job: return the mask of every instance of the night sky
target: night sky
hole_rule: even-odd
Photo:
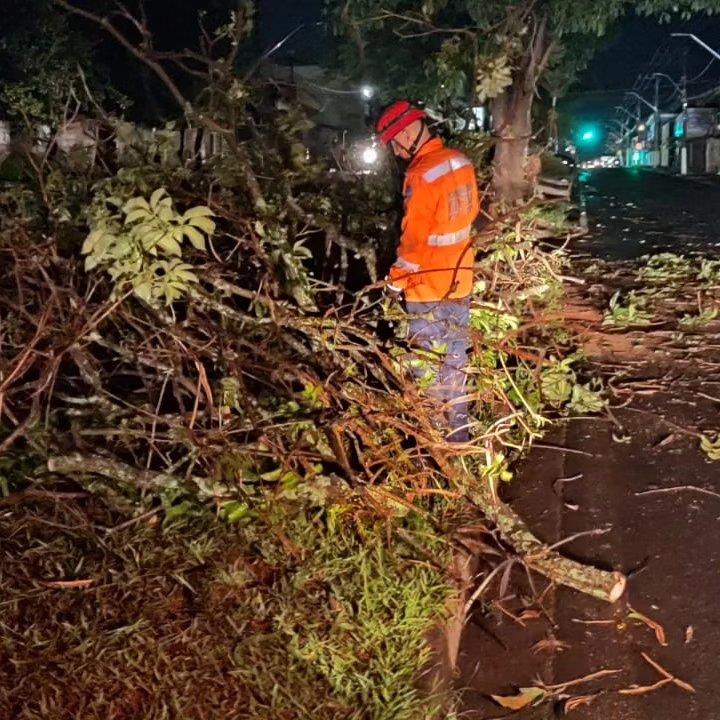
[[[688,39],[670,38],[671,32],[687,32],[695,34],[712,47],[720,50],[720,18],[700,16],[689,22],[677,21],[664,25],[652,19],[629,16],[601,41],[601,47],[588,68],[581,76],[560,107],[572,117],[575,126],[615,116],[614,106],[622,103],[625,90],[632,88],[639,74],[662,72],[679,81],[685,65],[689,82],[688,93],[690,97],[720,85],[720,61],[715,61],[707,51]],[[678,101],[671,84],[665,83],[661,89],[661,103]],[[641,88],[641,94],[652,102],[654,91],[649,82]]]
[[[690,22],[675,21],[663,24],[651,19],[638,17],[631,13],[620,22],[601,40],[598,53],[563,102],[562,109],[572,118],[569,124],[580,125],[586,122],[600,122],[614,115],[614,106],[622,102],[624,91],[632,88],[638,75],[661,71],[679,81],[685,64],[688,78],[697,80],[689,84],[689,95],[698,94],[720,84],[720,62],[708,64],[713,57],[690,40],[670,39],[670,32],[692,32],[720,51],[720,17],[699,16]],[[258,24],[260,43],[269,46],[286,35],[302,23],[311,23],[322,19],[322,0],[298,0],[292,4],[284,0],[259,0]],[[300,62],[318,62],[328,57],[329,41],[322,29],[309,27],[304,29],[276,55],[279,60]],[[674,91],[668,83],[662,87],[661,99],[670,99]],[[640,90],[651,101],[652,88],[648,85]]]
[[[261,43],[269,47],[286,36],[302,24],[307,25],[283,47],[278,52],[276,57],[281,60],[293,60],[299,63],[317,63],[327,58],[330,48],[329,34],[323,28],[311,25],[323,21],[323,0],[295,0],[291,2],[287,0],[257,0],[258,14],[258,32]]]
[[[598,54],[562,103],[561,108],[576,124],[611,116],[615,105],[622,101],[624,90],[632,87],[638,73],[663,72],[679,80],[685,61],[690,82],[690,96],[720,85],[720,61],[707,65],[712,58],[706,51],[688,40],[670,39],[671,31],[693,32],[720,51],[720,17],[710,18],[699,16],[690,23],[675,22],[666,24],[629,15],[602,40]],[[307,25],[273,56],[277,61],[301,63],[326,63],[332,56],[332,39],[326,29],[315,25],[322,20],[323,0],[257,0],[257,32],[247,49],[248,63],[301,24]],[[145,0],[161,47],[192,45],[197,34],[196,13],[200,7],[218,11],[229,6],[228,0]],[[100,61],[110,68],[113,80],[120,85],[127,81],[131,92],[139,82],[153,89],[150,95],[169,106],[162,90],[148,72],[127,57],[127,53],[93,30],[101,48]],[[0,0],[0,36],[12,29],[2,20],[17,14],[40,0]],[[96,7],[96,0],[75,0],[90,7]],[[671,95],[670,85],[663,87],[663,98]],[[648,87],[642,91],[648,99],[652,99],[652,89]]]

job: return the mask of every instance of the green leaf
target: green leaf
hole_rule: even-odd
[[[205,206],[197,206],[187,210],[181,218],[185,221],[200,217],[210,217],[215,216],[211,209]]]
[[[250,509],[246,502],[234,501],[226,504],[223,508],[223,514],[226,521],[231,524],[240,522],[248,516]]]
[[[158,207],[156,211],[157,217],[162,221],[166,223],[170,222],[176,218],[176,214],[172,208],[165,205],[161,205],[163,206]]]
[[[140,283],[134,287],[134,293],[143,300],[148,303],[151,303],[152,299],[152,286],[151,282],[146,280]]]
[[[133,246],[132,239],[125,235],[119,236],[121,237],[108,236],[110,241],[108,247],[109,255],[116,259],[120,259],[132,254]]]
[[[193,509],[193,505],[189,500],[185,500],[180,503],[173,505],[166,509],[165,516],[165,522],[168,523],[178,519],[187,514]]]
[[[105,233],[100,236],[95,245],[93,253],[100,261],[108,250],[108,249],[117,245],[118,241],[117,237],[109,233]]]
[[[198,282],[197,274],[195,274],[193,266],[186,263],[180,263],[176,262],[174,266],[170,269],[171,274],[187,282]]]
[[[205,251],[206,249],[206,244],[204,236],[195,228],[189,225],[183,227],[182,231],[188,238],[195,249]]]
[[[129,213],[125,219],[124,224],[127,225],[142,219],[146,219],[150,216],[150,212],[143,208],[139,208]]]
[[[139,208],[143,208],[148,211],[150,211],[150,207],[146,199],[142,197],[133,198],[126,203],[122,209],[125,214],[128,214],[134,210]]]
[[[705,435],[702,435],[700,443],[702,450],[711,461],[720,461],[720,436],[717,440],[713,441]]]
[[[95,245],[100,237],[102,236],[103,232],[102,230],[94,230],[88,235],[83,244],[81,251],[82,254],[87,254],[93,251]]]
[[[519,710],[544,699],[547,695],[547,691],[539,687],[520,688],[520,693],[514,696],[507,696],[491,695],[492,699],[498,704],[504,708],[514,710]]]
[[[84,267],[85,271],[89,271],[95,268],[98,264],[98,259],[90,254],[85,260]]]
[[[159,240],[157,244],[163,251],[169,255],[180,257],[182,256],[182,252],[181,247],[177,241],[170,235],[166,235]]]
[[[543,398],[553,406],[557,408],[569,400],[572,394],[575,380],[575,373],[560,366],[550,368],[543,373],[541,379],[541,389]]]
[[[153,230],[146,233],[142,233],[141,229],[138,229],[138,234],[144,250],[147,251],[151,251],[165,234],[165,230]]]
[[[604,406],[604,402],[599,392],[594,391],[587,385],[575,385],[572,390],[572,397],[568,407],[573,412],[577,414],[597,413],[602,411]]]
[[[188,221],[188,225],[193,226],[202,230],[208,235],[212,235],[215,231],[216,225],[214,221],[206,217],[196,217],[192,218]]]
[[[291,490],[297,487],[302,480],[301,476],[297,473],[293,471],[288,471],[280,478],[280,482],[281,482],[285,490]]]
[[[160,201],[167,195],[167,191],[163,188],[159,188],[152,193],[150,200],[150,207],[154,210],[156,210]]]

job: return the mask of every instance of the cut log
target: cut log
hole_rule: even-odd
[[[514,510],[500,499],[487,482],[479,483],[474,479],[474,486],[469,494],[471,501],[476,504],[486,517],[496,525],[504,540],[515,549],[529,567],[543,575],[556,584],[563,585],[610,603],[616,602],[623,596],[626,586],[626,578],[622,573],[603,570],[571,560],[551,549],[536,537]]]

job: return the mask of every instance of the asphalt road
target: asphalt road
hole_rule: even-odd
[[[569,716],[582,720],[720,720],[720,497],[696,491],[696,487],[720,494],[720,462],[711,462],[700,452],[694,432],[720,428],[720,344],[717,325],[674,347],[670,332],[652,328],[613,336],[611,345],[590,349],[592,374],[615,375],[616,386],[627,389],[625,406],[615,397],[614,422],[607,418],[572,420],[544,441],[559,448],[534,449],[505,494],[532,528],[548,544],[596,529],[607,529],[607,535],[582,537],[563,546],[565,554],[601,567],[619,569],[629,575],[629,589],[624,602],[614,608],[566,589],[549,590],[540,604],[541,614],[522,612],[531,596],[542,591],[542,580],[532,589],[523,573],[517,572],[502,611],[495,603],[478,607],[468,624],[461,650],[461,672],[456,686],[465,692],[464,719],[473,720],[504,717],[508,714],[487,698],[489,694],[512,694],[518,687],[566,682],[600,670],[619,670],[617,675],[567,689],[568,696],[588,695],[587,704],[574,709]],[[627,259],[662,250],[716,256],[720,240],[716,227],[720,209],[720,182],[682,179],[635,171],[615,170],[595,172],[586,183],[591,234],[573,248],[579,265],[601,258],[606,261],[594,281],[598,287]],[[619,689],[645,688],[663,679],[641,653],[696,689],[691,693],[671,683],[653,690],[618,693]],[[524,720],[563,717],[565,698],[512,716]],[[651,627],[627,617],[630,605],[663,627],[665,645]],[[649,490],[665,490],[655,494],[639,494]]]
[[[581,184],[587,206],[591,235],[578,245],[578,249],[586,250],[596,256],[608,259],[633,259],[648,253],[667,252],[695,255],[720,254],[720,178],[682,178],[640,169],[615,169],[584,173]]]

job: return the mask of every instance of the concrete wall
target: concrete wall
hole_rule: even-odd
[[[720,174],[720,138],[709,138],[707,142],[706,155],[706,172],[712,174]]]
[[[692,175],[699,175],[707,173],[707,153],[708,139],[699,139],[695,140],[689,140],[684,144],[687,151],[687,174]]]
[[[662,124],[661,133],[661,140],[660,159],[659,163],[661,168],[669,168],[670,164],[670,147],[673,140],[671,131],[672,127],[672,122]]]
[[[168,165],[196,162],[206,162],[210,159],[224,154],[228,151],[227,141],[221,134],[197,128],[187,128],[183,130],[170,130],[163,128],[146,128],[127,122],[120,122],[115,131],[114,145],[119,158],[134,153],[150,155]],[[68,122],[54,133],[49,126],[40,126],[35,130],[34,151],[39,154],[45,153],[50,142],[54,139],[57,151],[65,155],[73,161],[83,164],[95,162],[100,132],[99,124],[90,118]],[[13,139],[10,122],[0,121],[0,163],[10,154]]]
[[[83,165],[91,165],[95,163],[98,141],[98,122],[91,120],[74,120],[63,125],[57,132],[55,139],[58,151],[68,156],[76,163]]]

